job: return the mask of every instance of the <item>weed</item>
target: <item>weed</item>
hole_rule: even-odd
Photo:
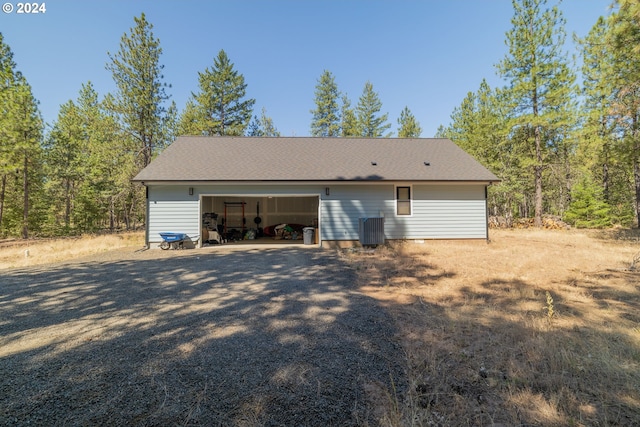
[[[546,304],[545,308],[547,315],[547,321],[550,326],[551,324],[553,319],[555,315],[554,307],[553,302],[554,304],[554,301],[549,291],[546,291]]]
[[[357,270],[362,291],[380,301],[393,317],[398,328],[398,339],[404,349],[408,388],[388,392],[381,426],[442,425],[534,425],[546,427],[565,425],[640,425],[640,400],[638,358],[640,294],[638,270],[626,269],[638,250],[635,243],[587,231],[493,230],[491,245],[467,241],[431,241],[421,246],[408,241],[394,247],[395,255],[354,256],[350,262],[371,267]],[[570,310],[563,307],[560,315],[558,301],[570,303]],[[589,271],[604,271],[608,273],[595,275]]]

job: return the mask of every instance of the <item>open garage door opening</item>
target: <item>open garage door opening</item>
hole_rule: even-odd
[[[201,198],[201,229],[203,245],[226,243],[304,243],[304,229],[311,226],[314,230],[313,244],[319,244],[319,196],[244,196],[208,195]]]

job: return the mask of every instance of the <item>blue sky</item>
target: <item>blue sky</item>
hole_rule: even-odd
[[[76,99],[82,83],[91,81],[101,97],[115,89],[111,75],[105,68],[109,52],[117,52],[121,36],[134,25],[133,17],[145,13],[161,43],[165,82],[172,85],[168,92],[181,111],[192,91],[197,91],[197,73],[211,66],[220,49],[224,49],[248,85],[247,96],[256,99],[254,113],[259,114],[263,106],[283,136],[305,136],[309,133],[315,86],[324,69],[333,72],[339,89],[356,105],[366,81],[371,81],[383,104],[382,113],[387,112],[395,134],[400,111],[407,105],[421,124],[424,138],[433,136],[440,124],[448,124],[451,113],[469,91],[476,91],[483,77],[493,86],[503,85],[493,67],[506,55],[505,33],[511,27],[512,5],[510,0],[245,0],[241,1],[169,0],[111,0],[93,1],[47,0],[45,14],[0,13],[0,30],[13,52],[16,65],[32,86],[45,121],[50,124],[56,120],[59,106],[70,99]],[[611,0],[566,0],[559,5],[567,21],[568,43],[573,33],[584,37],[599,16],[608,14]],[[9,1],[16,8],[18,2]]]

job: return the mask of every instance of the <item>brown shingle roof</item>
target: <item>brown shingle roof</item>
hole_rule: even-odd
[[[133,179],[136,181],[152,182],[157,181],[334,181],[339,180],[352,181],[373,180],[380,181],[500,181],[496,176],[448,139],[341,138],[291,137],[264,138],[248,137],[189,137],[178,138]]]

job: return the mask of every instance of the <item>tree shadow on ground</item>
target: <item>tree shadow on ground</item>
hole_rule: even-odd
[[[3,273],[0,295],[0,424],[95,425],[367,425],[376,423],[373,397],[366,392],[374,385],[380,390],[403,389],[400,347],[396,344],[391,320],[375,301],[356,290],[354,274],[331,252],[306,249],[286,248],[233,251],[150,252],[115,262],[91,262],[56,266],[50,269],[17,270]]]
[[[603,240],[616,240],[623,241],[640,242],[640,229],[636,228],[613,228],[611,229],[607,229],[592,231],[593,235],[597,238]]]
[[[548,300],[546,286],[522,279],[497,277],[479,281],[472,277],[460,277],[437,266],[426,252],[410,263],[407,271],[401,269],[396,275],[400,278],[408,276],[407,272],[421,272],[425,280],[409,282],[392,278],[387,257],[383,256],[378,264],[374,258],[356,257],[353,263],[360,274],[361,284],[380,288],[370,291],[385,300],[385,306],[395,319],[408,364],[408,386],[395,415],[398,424],[462,426],[501,425],[527,426],[604,425],[640,425],[640,381],[637,312],[640,307],[640,276],[621,272],[607,277],[591,277],[592,282],[561,283],[551,289],[552,302]],[[381,270],[387,272],[385,281],[379,280]]]

